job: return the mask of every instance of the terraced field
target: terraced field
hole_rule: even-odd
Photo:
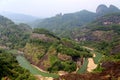
[[[77,72],[79,74],[85,73],[87,70],[88,63],[88,59],[86,59],[85,58],[84,63],[82,66]]]
[[[94,57],[93,58],[95,64],[98,64],[100,61],[102,57],[102,54],[98,53],[99,52],[94,52],[96,56]]]
[[[33,74],[36,75],[40,75],[44,77],[49,77],[58,78],[59,76],[57,74],[47,73],[41,71],[31,65],[25,58],[26,57],[24,57],[20,55],[18,57],[17,55],[17,60],[22,67],[28,70]]]

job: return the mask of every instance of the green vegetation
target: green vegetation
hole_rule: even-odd
[[[96,69],[93,70],[93,73],[99,73],[103,71],[105,69],[101,67],[100,64],[98,64]]]
[[[0,79],[5,78],[5,77],[11,80],[25,80],[23,79],[28,80],[34,80],[36,79],[32,76],[34,75],[31,75],[29,71],[19,66],[19,65],[15,57],[16,56],[14,56],[5,50],[2,50],[1,48],[0,53]]]
[[[24,68],[29,70],[32,74],[37,75],[41,75],[45,77],[50,77],[57,78],[59,76],[57,74],[53,74],[49,73],[46,72],[46,73],[39,70],[34,67],[22,56],[17,56],[17,59],[20,65]]]
[[[83,57],[81,56],[86,57],[91,57],[93,55],[91,54],[89,53],[91,52],[86,52],[88,51],[82,48],[79,47],[81,46],[76,47],[76,49],[71,48],[67,47],[66,47],[63,45],[59,45],[57,48],[57,52],[58,52],[69,55],[69,56],[76,57]],[[80,50],[80,51],[79,52],[79,50]]]
[[[71,61],[61,61],[57,58],[55,56],[51,56],[50,61],[51,59],[51,65],[48,69],[49,72],[55,72],[63,70],[64,71],[71,72],[76,70],[76,66],[75,62]]]
[[[116,62],[120,61],[120,53],[115,55],[106,56],[102,59],[102,63],[103,62],[109,61]]]
[[[18,49],[19,48],[23,48],[28,40],[29,36],[31,32],[31,28],[27,25],[25,24],[21,24],[17,25],[15,24],[10,20],[4,17],[0,16],[0,35],[1,39],[0,40],[0,44],[6,46],[10,48],[14,48]]]
[[[26,45],[24,49],[25,55],[27,59],[33,62],[35,62],[35,64],[38,64],[41,59],[43,61],[40,64],[40,65],[45,67],[49,72],[56,72],[62,70],[66,71],[71,72],[76,70],[76,60],[80,58],[81,57],[86,57],[84,58],[92,57],[92,55],[89,50],[86,49],[80,46],[80,44],[68,39],[62,38],[64,39],[57,38],[59,37],[53,36],[55,35],[46,30],[42,29],[40,29],[36,28],[34,31],[34,36],[36,35],[35,33],[37,33],[37,36],[39,36],[39,38],[37,37],[38,38],[33,38],[31,37],[29,41]],[[45,34],[43,38],[43,35],[41,38],[41,34]],[[51,39],[53,40],[55,41],[51,41]]]
[[[63,14],[65,15],[59,14],[53,17],[45,19],[37,23],[36,26],[39,28],[44,28],[49,30],[57,34],[58,36],[70,38],[69,35],[70,37],[72,29],[77,28],[81,26],[94,20],[95,18],[95,13],[90,12],[86,10],[84,10],[79,12],[68,14]]]
[[[7,77],[12,80],[24,80],[22,79],[34,80],[34,77],[31,75],[41,75],[47,77],[52,77],[57,79],[58,75],[52,73],[56,73],[59,71],[64,71],[71,72],[75,71],[78,65],[76,63],[82,59],[80,58],[85,58],[84,63],[81,67],[77,72],[77,73],[82,74],[80,73],[85,73],[87,68],[88,62],[88,58],[93,56],[92,55],[92,51],[97,56],[93,57],[95,64],[98,64],[97,68],[93,71],[96,72],[100,72],[104,71],[100,64],[104,62],[113,61],[111,62],[116,62],[120,61],[120,14],[118,13],[117,15],[113,14],[108,15],[100,17],[99,13],[92,13],[88,11],[83,10],[83,11],[72,14],[67,14],[61,15],[63,14],[55,15],[57,16],[51,18],[45,19],[42,21],[37,25],[38,27],[43,28],[42,29],[36,28],[32,30],[28,25],[22,23],[22,24],[17,25],[13,22],[10,20],[2,16],[0,16],[0,47],[8,49],[8,50],[4,51],[5,50],[0,50],[0,71],[1,71],[0,75],[0,79],[3,78]],[[37,65],[43,69],[49,71],[50,73],[44,72],[38,70],[29,63],[31,63]],[[25,53],[21,55],[17,54],[17,50],[9,50],[10,49],[16,49],[21,50]],[[94,47],[92,48],[96,51],[91,50],[91,51],[86,48],[81,46]],[[94,20],[99,14],[99,18],[95,21],[91,23],[88,22],[90,22]],[[83,25],[87,23],[89,23],[88,25]],[[17,59],[19,63],[19,65],[16,60]],[[15,56],[17,56],[17,57],[15,60]],[[14,54],[9,54],[12,53]],[[22,67],[19,66],[21,65]],[[29,73],[31,72],[32,74]]]
[[[50,36],[55,38],[60,39],[60,38],[54,35],[55,34],[51,32],[46,29],[42,28],[35,28],[33,31],[33,33],[44,34],[50,37]]]
[[[88,63],[88,59],[86,58],[84,61],[84,63],[81,68],[76,72],[79,74],[81,74],[86,72]]]
[[[99,64],[99,63],[101,60],[103,55],[101,53],[95,52],[95,57],[93,57],[93,59],[95,64]]]

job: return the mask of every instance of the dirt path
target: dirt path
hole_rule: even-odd
[[[48,73],[50,73],[41,69],[35,65],[31,64],[31,65],[37,69],[42,72]]]
[[[86,47],[88,46],[83,46],[83,48],[85,48],[89,50],[94,51],[94,48]]]
[[[97,64],[95,64],[93,58],[88,58],[88,63],[87,70],[88,72],[92,72],[92,70],[94,70],[97,66]],[[94,48],[89,48],[91,47],[82,46],[85,48],[89,50],[94,51]],[[94,52],[93,57],[96,57],[96,54]]]
[[[36,75],[34,76],[38,79],[36,80],[53,80],[53,78],[51,77],[44,77],[40,75]],[[48,72],[43,70],[36,66],[32,64],[31,65],[42,72],[48,73]]]
[[[53,78],[51,77],[44,77],[39,75],[35,75],[36,79],[37,80],[53,80]]]
[[[87,71],[89,72],[93,72],[91,71],[97,67],[97,64],[95,64],[93,58],[88,58],[88,64]]]

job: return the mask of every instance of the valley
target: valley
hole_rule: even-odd
[[[18,23],[11,21],[15,19],[9,16],[8,18],[1,15],[0,16],[0,73],[0,79],[3,80],[97,80],[119,80],[120,78],[120,9],[119,9],[113,5],[107,6],[102,4],[97,7],[96,12],[92,12],[85,10],[79,11],[79,12],[64,14],[59,14],[50,18],[46,18],[42,20],[31,16],[21,15],[22,16],[26,16],[28,21],[32,19],[33,21],[34,22],[26,23]],[[23,17],[19,17],[20,21]],[[36,19],[35,21],[33,20]]]

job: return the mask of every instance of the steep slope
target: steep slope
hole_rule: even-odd
[[[0,41],[0,45],[2,46],[6,46],[11,48],[15,48],[22,47],[24,46],[26,41],[27,41],[28,38],[30,33],[31,33],[31,29],[28,25],[24,24],[18,24],[20,25],[13,24],[15,23],[10,20],[2,16],[0,16],[0,37],[1,37]]]
[[[63,71],[71,72],[76,70],[77,66],[76,61],[81,62],[81,58],[79,57],[85,57],[83,58],[90,57],[93,55],[86,49],[82,48],[79,44],[74,42],[67,39],[61,39],[54,35],[48,31],[43,29],[35,29],[31,35],[31,37],[29,41],[26,45],[24,49],[25,55],[28,60],[33,64],[38,66],[40,68],[44,70],[46,70],[50,72],[57,72],[62,70]]]

